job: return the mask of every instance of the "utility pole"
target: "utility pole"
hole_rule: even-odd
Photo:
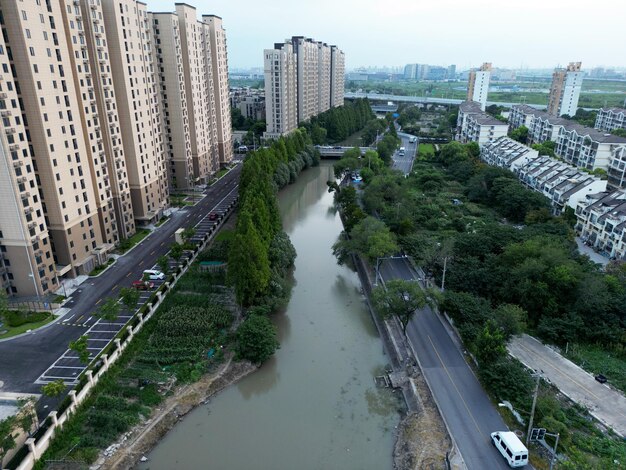
[[[555,445],[553,451],[549,469],[552,470],[553,470],[554,467],[557,454],[557,448],[559,440],[560,433],[557,433],[556,436],[556,440]]]
[[[529,444],[530,438],[533,422],[537,398],[539,385],[541,374],[537,372],[532,375],[535,377],[536,381],[533,397],[533,399],[529,421],[529,424],[527,432],[526,443],[527,447]]]
[[[445,279],[446,273],[448,256],[444,257],[444,265],[442,278],[441,289],[442,293],[445,289]]]

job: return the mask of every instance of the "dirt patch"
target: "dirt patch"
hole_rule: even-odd
[[[419,404],[418,411],[408,414],[401,422],[398,428],[398,435],[394,449],[394,468],[398,470],[446,470],[446,454],[451,448],[451,441],[429,389],[422,375],[418,374],[415,378],[411,379],[415,387]]]
[[[139,462],[140,458],[146,454],[189,412],[215,394],[257,369],[252,363],[234,361],[232,353],[227,358],[225,362],[216,373],[204,376],[200,381],[180,387],[156,409],[148,419],[123,436],[119,441],[108,448],[92,468],[103,469],[128,469],[133,467]]]

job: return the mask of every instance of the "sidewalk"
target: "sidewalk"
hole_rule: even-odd
[[[601,265],[606,266],[610,261],[607,257],[603,256],[596,252],[590,247],[584,244],[580,238],[581,237],[576,237],[576,242],[578,246],[578,251],[582,254],[587,255],[594,262]]]
[[[548,380],[573,401],[588,408],[590,413],[602,423],[611,428],[622,437],[626,436],[626,397],[618,391],[596,381],[592,375],[562,356],[552,348],[545,345],[533,337],[524,334],[513,338],[508,346],[509,353],[530,368],[542,371],[542,376]]]

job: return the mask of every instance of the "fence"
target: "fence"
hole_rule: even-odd
[[[143,325],[151,318],[163,301],[167,292],[173,288],[178,280],[183,276],[189,267],[217,231],[215,230],[205,236],[201,244],[195,247],[190,258],[186,259],[176,271],[155,293],[154,300],[150,300],[140,308],[121,331],[123,337],[114,339],[112,345],[107,346],[100,355],[93,360],[76,387],[68,393],[69,402],[60,404],[59,410],[50,411],[46,421],[49,425],[43,434],[37,433],[37,437],[32,437],[26,440],[25,445],[28,452],[14,470],[31,470],[37,461],[48,448],[58,428],[68,421],[81,403],[86,399],[101,377],[119,358],[138,332],[142,329]],[[223,219],[227,220],[228,216]]]
[[[9,300],[7,305],[9,310],[15,310],[35,312],[52,311],[57,309],[61,307],[61,304],[56,302],[34,301],[13,301]]]

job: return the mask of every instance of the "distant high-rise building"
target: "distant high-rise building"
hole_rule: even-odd
[[[266,112],[266,118],[267,130],[264,137],[271,138],[276,138],[283,134],[287,134],[296,129],[298,124],[297,111],[297,82],[296,60],[292,44],[288,42],[275,44],[274,49],[264,49]]]
[[[404,79],[409,80],[416,80],[417,76],[417,68],[418,64],[407,64],[404,69]]]
[[[331,96],[330,107],[344,106],[345,78],[345,53],[333,44],[331,47],[331,87],[330,92]]]
[[[548,102],[548,106],[547,110],[549,114],[557,117],[565,115],[574,116],[578,108],[578,102],[582,86],[583,74],[581,71],[581,62],[570,62],[567,68],[557,68],[554,72]]]
[[[447,67],[429,65],[427,64],[407,64],[404,68],[403,78],[407,80],[432,80],[436,81],[450,79],[454,79],[456,76],[456,65],[451,65]]]
[[[474,69],[470,71],[469,77],[467,97],[467,101],[474,101],[480,104],[482,110],[485,110],[489,87],[492,64],[490,63],[485,63],[477,70]]]
[[[456,77],[456,65],[453,64],[448,66],[447,77],[449,79],[455,79]]]
[[[345,74],[345,57],[343,52],[335,46],[329,46],[325,43],[301,36],[295,36],[282,43],[275,44],[274,49],[264,50],[266,109],[267,130],[264,137],[273,138],[288,133],[297,128],[299,122],[305,121],[333,107],[343,105]]]

